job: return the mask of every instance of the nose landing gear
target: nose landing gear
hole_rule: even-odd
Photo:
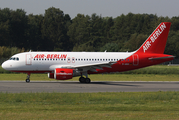
[[[28,73],[26,81],[26,83],[29,83],[30,81],[30,73]]]

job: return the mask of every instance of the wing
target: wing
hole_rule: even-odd
[[[102,63],[97,63],[91,64],[79,65],[73,66],[70,68],[76,69],[81,72],[88,71],[97,72],[96,69],[97,69],[103,70],[103,67],[110,68],[112,68],[110,67],[114,64],[118,62],[104,62]]]
[[[73,69],[77,70],[81,72],[92,71],[93,72],[97,72],[96,69],[100,69],[103,70],[103,67],[110,68],[111,68],[112,65],[118,62],[104,62],[100,63],[95,63],[91,64],[77,65],[54,65],[50,66],[50,68],[48,69],[53,70],[57,68],[66,68]]]

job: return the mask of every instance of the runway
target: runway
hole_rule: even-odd
[[[29,83],[24,82],[26,81],[0,81],[0,92],[15,93],[25,93],[44,92],[56,92],[71,93],[96,92],[139,92],[158,91],[179,91],[179,82],[92,82],[89,84],[84,84],[77,82],[79,81],[74,82],[68,81],[56,81],[52,82],[42,81],[32,81]]]

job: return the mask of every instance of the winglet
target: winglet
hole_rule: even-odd
[[[165,49],[166,43],[168,36],[168,34],[170,29],[171,23],[169,22],[162,22],[154,31],[147,39],[137,51],[137,52],[144,53],[154,53],[163,54]]]

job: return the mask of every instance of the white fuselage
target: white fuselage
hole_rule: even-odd
[[[15,71],[22,71],[20,72],[27,71],[32,71],[36,72],[40,71],[43,72],[48,71],[46,72],[54,71],[56,67],[57,68],[64,68],[73,67],[81,65],[88,65],[98,63],[103,63],[113,61],[111,62],[117,61],[128,58],[130,56],[135,52],[26,52],[24,53],[20,53],[13,56],[8,60],[2,64],[2,67],[6,69],[6,70]]]

